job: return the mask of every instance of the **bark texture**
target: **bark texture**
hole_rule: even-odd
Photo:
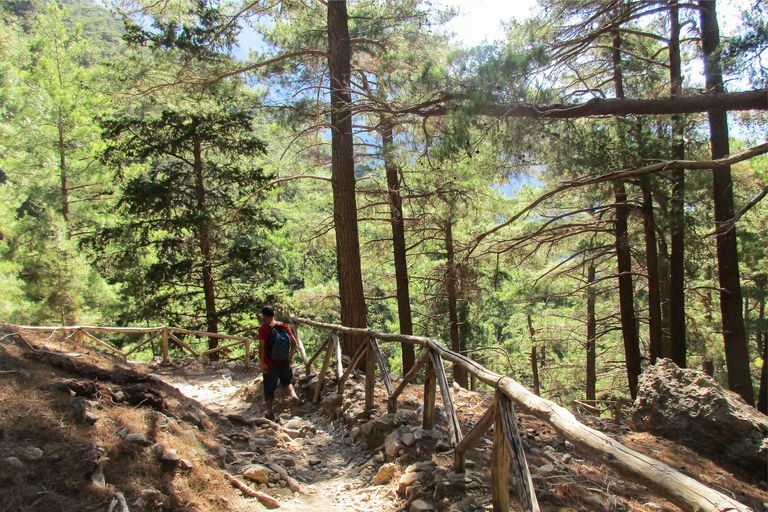
[[[750,370],[747,342],[742,310],[742,298],[739,269],[736,229],[730,223],[734,217],[733,183],[730,166],[722,166],[713,170],[713,190],[719,282],[721,290],[720,301],[729,388],[742,396],[748,404],[754,405],[754,395]],[[705,76],[707,89],[716,93],[724,93],[719,51],[720,38],[716,14],[716,2],[712,0],[699,0],[700,9],[702,46],[705,59]],[[709,110],[711,153],[714,160],[729,154],[728,125],[726,110]]]
[[[346,0],[328,1],[329,70],[330,76],[332,153],[332,181],[337,258],[337,264],[342,324],[351,327],[365,327],[367,319],[362,280],[355,191],[355,183],[350,82],[350,41]],[[357,336],[344,336],[344,346],[346,355],[354,354],[365,338]]]

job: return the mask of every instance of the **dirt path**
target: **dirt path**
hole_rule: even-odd
[[[289,439],[284,435],[268,454],[269,460],[260,463],[278,462],[286,467],[294,478],[301,483],[301,491],[293,494],[286,488],[272,487],[267,491],[279,500],[284,509],[299,512],[340,512],[387,511],[396,510],[400,501],[393,486],[368,486],[371,477],[364,471],[372,455],[351,442],[348,431],[338,422],[329,421],[316,405],[306,402],[298,406],[289,406],[282,389],[278,389],[275,401],[276,410],[280,411],[280,422],[286,432],[300,431],[307,434]],[[175,388],[187,397],[197,401],[208,410],[225,415],[237,415],[247,420],[263,417],[263,402],[260,381],[254,372],[245,373],[234,367],[191,364],[183,368],[155,368],[151,373]],[[247,458],[247,453],[239,452]]]

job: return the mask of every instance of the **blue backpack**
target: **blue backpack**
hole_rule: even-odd
[[[283,363],[289,359],[291,348],[291,336],[286,325],[276,321],[271,327],[267,340],[267,356],[275,363]]]

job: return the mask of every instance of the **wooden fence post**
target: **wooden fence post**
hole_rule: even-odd
[[[83,331],[80,327],[76,332],[76,344],[81,345],[79,346],[84,346],[84,340]]]
[[[424,388],[424,410],[422,426],[425,429],[432,429],[434,426],[434,418],[436,395],[436,374],[432,359],[431,355],[426,361]],[[427,351],[432,352],[432,348],[428,348]]]
[[[334,332],[332,335],[335,352],[336,362],[336,369],[337,379],[341,379],[343,375],[342,353],[339,339],[338,334]]]
[[[445,409],[449,428],[450,443],[453,447],[460,442],[462,438],[462,434],[460,424],[452,398],[451,389],[446,376],[443,361],[440,355],[434,351],[430,351],[430,356],[438,383],[440,387],[443,404]]]
[[[305,348],[300,337],[297,323],[292,323],[292,331],[296,339],[300,354],[301,354],[303,363],[307,367],[305,373],[309,376],[308,359],[306,353]]]
[[[168,335],[168,329],[166,325],[162,331],[162,350],[163,364],[167,364],[169,356]]]
[[[245,366],[246,370],[250,370],[251,368],[251,363],[250,350],[251,342],[250,338],[246,338],[244,342],[245,348]]]
[[[517,419],[511,399],[502,394],[499,401],[503,431],[512,466],[514,471],[515,481],[517,485],[517,492],[524,512],[539,512],[539,508],[532,479],[524,452],[522,443],[517,425]]]
[[[500,391],[496,390],[494,400],[494,424],[493,449],[491,473],[491,487],[493,512],[509,512],[509,472],[510,456],[503,430],[502,420],[501,399],[503,395]]]
[[[454,473],[465,473],[466,451],[477,443],[477,442],[493,424],[495,407],[492,403],[481,418],[470,431],[454,448]]]
[[[368,344],[368,349],[366,352],[366,362],[365,403],[365,410],[372,410],[375,406],[375,356],[373,346],[373,338],[368,338],[367,342]]]
[[[382,353],[379,344],[375,338],[371,338],[371,346],[374,350],[374,354],[381,372],[383,381],[388,394],[391,395],[394,391],[394,387],[391,381],[389,373]]]
[[[321,370],[318,376],[317,384],[313,398],[313,403],[318,403],[324,383],[325,376],[328,368],[330,364],[331,358],[334,351],[334,344],[332,336],[329,336],[328,340],[326,353]]]

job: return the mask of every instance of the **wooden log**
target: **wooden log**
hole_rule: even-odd
[[[168,333],[168,329],[163,327],[162,334],[162,351],[163,363],[167,365],[169,358],[169,352]]]
[[[375,357],[382,375],[382,379],[389,396],[393,393],[394,389],[384,358],[379,345],[375,338],[371,338],[370,343],[373,349]]]
[[[517,485],[517,494],[520,500],[524,512],[539,512],[539,508],[532,479],[524,452],[517,425],[517,419],[512,402],[509,398],[498,392],[501,396],[498,404],[501,411],[501,419],[506,445],[509,451],[511,464]]]
[[[494,405],[494,425],[493,448],[491,472],[491,488],[493,512],[509,512],[509,476],[510,454],[509,450],[506,445],[507,441],[503,431],[502,418],[502,411],[500,405],[502,394],[498,389],[495,394]]]
[[[84,335],[88,337],[93,340],[99,344],[116,353],[126,360],[126,355],[121,351],[105,342],[92,335],[86,331],[82,331]]]
[[[352,359],[351,363],[345,371],[338,383],[338,393],[343,395],[345,383],[349,376],[355,369],[360,359],[365,353],[368,349],[369,345],[368,346],[367,338],[358,348]]]
[[[304,346],[299,333],[298,324],[294,322],[291,327],[295,337],[299,351],[302,357],[303,365],[304,363],[308,373],[308,360]]]
[[[313,403],[317,403],[321,394],[324,382],[325,376],[329,367],[334,348],[332,343],[330,343],[331,339],[330,336],[328,339],[329,343],[326,343],[327,347],[326,353],[321,370],[318,376],[317,384],[313,398]]]
[[[342,353],[339,338],[337,333],[332,333],[333,343],[334,348],[335,352],[336,364],[336,369],[337,379],[341,379],[343,375],[343,370]]]
[[[281,507],[279,501],[272,497],[263,493],[256,491],[246,484],[242,482],[235,477],[226,472],[221,472],[231,484],[248,496],[258,498],[266,508],[273,509]]]
[[[391,393],[388,399],[388,413],[395,413],[397,408],[397,399],[405,388],[413,379],[417,374],[420,369],[426,362],[429,358],[429,351],[425,350],[420,358],[403,378],[398,386],[393,393]]]
[[[24,326],[14,325],[13,327],[26,330],[35,331],[55,331],[62,330],[66,331],[75,330],[84,330],[96,332],[121,333],[149,333],[161,331],[164,327],[118,327],[96,326]]]
[[[730,510],[742,512],[751,512],[752,509],[725,495],[707,487],[694,479],[674,470],[669,466],[630,449],[605,435],[578,422],[571,412],[558,405],[535,395],[513,379],[494,373],[466,357],[452,352],[439,342],[429,338],[399,334],[383,333],[369,329],[353,328],[318,322],[291,316],[296,322],[358,336],[371,335],[383,341],[418,344],[436,350],[444,359],[463,366],[480,381],[493,388],[500,390],[525,412],[549,423],[562,437],[571,442],[583,453],[595,458],[625,478],[642,485],[686,511],[695,512],[722,512]],[[428,408],[425,402],[425,416]]]
[[[427,358],[425,371],[424,392],[424,408],[422,426],[425,429],[432,429],[434,426],[434,417],[436,397],[436,375],[431,355]],[[432,352],[429,348],[427,352]]]
[[[183,348],[194,354],[197,358],[201,358],[201,354],[188,345],[182,341],[171,332],[169,332],[168,337],[177,344]]]
[[[375,338],[369,337],[367,341],[369,346],[366,352],[365,397],[365,410],[372,410],[375,406],[375,356],[372,343]]]
[[[309,375],[309,371],[311,366],[314,362],[324,350],[326,350],[328,345],[331,341],[330,334],[323,342],[316,352],[308,361],[306,365],[307,367],[307,375]]]
[[[206,357],[211,354],[239,345],[243,344],[242,340],[237,342],[233,343],[227,345],[221,346],[211,349],[202,352],[202,357]]]
[[[162,332],[158,332],[148,339],[142,342],[138,345],[128,352],[126,353],[126,357],[129,356],[142,348],[153,341],[154,340],[162,335]]]
[[[170,330],[176,333],[186,334],[191,335],[202,337],[210,337],[229,340],[245,341],[246,337],[240,336],[228,335],[217,333],[213,333],[202,331],[189,330],[181,328],[175,327],[169,327],[169,331]]]
[[[454,446],[462,440],[462,434],[460,424],[452,398],[451,389],[446,376],[442,358],[435,351],[430,351],[430,355],[431,359],[438,383],[440,387],[443,403],[446,413],[449,429],[449,437],[451,446]]]
[[[465,473],[466,453],[471,447],[475,445],[491,426],[494,420],[494,405],[488,408],[484,414],[466,436],[454,447],[454,473]]]

